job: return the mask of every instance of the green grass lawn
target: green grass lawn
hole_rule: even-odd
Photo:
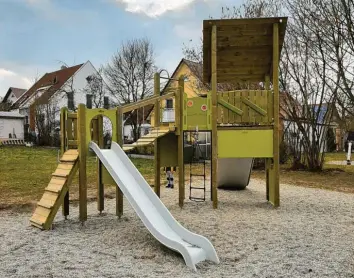
[[[58,149],[53,149],[36,147],[32,148],[15,146],[17,147],[0,147],[0,188],[1,192],[0,197],[0,209],[9,207],[33,205],[39,200],[43,193],[45,188],[50,180],[52,174],[55,170],[58,164]],[[89,156],[87,164],[88,198],[94,198],[96,194],[96,166],[97,164],[95,156]],[[152,182],[154,177],[153,166],[153,160],[137,159],[132,159],[133,163],[137,166],[139,170],[146,178],[148,182]],[[78,175],[77,173],[70,190],[71,200],[78,200]],[[114,195],[115,188],[109,188],[108,184],[106,191],[107,194]]]
[[[21,207],[33,206],[40,198],[58,164],[58,150],[54,149],[37,147],[31,148],[15,146],[17,147],[0,147],[0,208]],[[354,192],[354,166],[336,165],[332,165],[326,164],[323,172],[317,173],[312,173],[304,171],[292,171],[288,170],[288,165],[282,165],[281,170],[280,179],[281,183],[287,183],[302,186],[323,188],[348,192]],[[88,197],[93,200],[96,195],[96,157],[90,156],[87,163]],[[153,185],[154,179],[153,160],[139,159],[131,159],[149,183]],[[77,174],[70,188],[71,200],[78,200],[78,174]],[[326,162],[333,160],[337,160],[341,161],[345,160],[345,153],[332,153],[326,155]],[[265,179],[265,172],[260,170],[255,170],[252,174],[252,178]],[[115,196],[115,187],[107,185],[105,190],[106,196]],[[188,183],[189,171],[189,167],[186,167],[186,183]],[[161,182],[165,181],[164,173],[162,172]],[[176,184],[178,181],[178,176],[176,172]],[[211,172],[207,169],[207,173]]]

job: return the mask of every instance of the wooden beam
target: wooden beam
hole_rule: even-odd
[[[220,95],[218,97],[218,104],[219,104],[224,107],[230,110],[240,116],[244,115],[243,114],[243,111],[240,109],[234,106],[222,99]]]
[[[60,124],[61,136],[60,134],[61,142],[61,156],[63,155],[68,148],[68,142],[66,134],[67,134],[66,129],[67,131],[66,123],[67,125],[68,110],[65,106],[64,108],[61,108],[60,119]],[[69,214],[69,188],[68,186],[68,190],[65,196],[64,197],[64,201],[62,207],[62,213],[65,219],[67,219],[67,217]]]
[[[122,148],[123,146],[124,141],[123,132],[123,112],[122,107],[117,107],[116,117],[117,125],[117,130],[115,131],[117,135],[117,142]],[[123,194],[120,188],[119,189],[119,185],[117,185],[116,188],[116,215],[120,218],[123,214]]]
[[[123,113],[131,112],[130,111],[141,108],[145,106],[155,104],[156,106],[156,102],[159,102],[163,100],[171,98],[175,96],[175,92],[170,92],[172,93],[165,94],[161,96],[159,95],[155,95],[151,97],[144,99],[130,104],[122,105]],[[160,80],[157,80],[158,84],[155,83],[155,86],[159,86]],[[160,87],[158,87],[159,91],[158,92],[160,95]]]
[[[212,100],[212,168],[211,178],[212,190],[212,194],[213,208],[216,209],[218,205],[217,192],[217,164],[218,160],[217,137],[217,122],[218,110],[217,103],[218,105],[217,84],[218,81],[217,76],[217,26],[213,24],[212,28],[211,39],[211,78]]]
[[[178,117],[179,119],[177,128],[178,132],[178,161],[179,181],[179,206],[182,208],[184,204],[185,194],[185,183],[184,162],[184,143],[183,122],[183,113],[184,91],[184,80],[181,76],[178,83],[179,91],[179,95],[177,99],[179,101],[178,108]]]
[[[267,111],[266,111],[246,98],[241,96],[241,101],[246,105],[258,113],[263,116],[267,115]]]
[[[155,172],[154,181],[154,190],[157,196],[160,197],[160,191],[161,183],[160,176],[161,178],[160,148],[159,139],[157,138],[154,145],[154,168]],[[160,75],[159,73],[155,73],[154,78],[154,125],[157,129],[160,125],[160,105],[159,101],[160,95]]]
[[[103,170],[103,165],[100,159],[97,159],[97,209],[101,214],[104,209],[104,187],[102,174]],[[96,130],[97,134],[93,137],[97,137],[97,143],[100,148],[104,147],[103,126],[103,117],[104,116],[100,115],[97,118],[97,126]]]
[[[269,188],[269,200],[275,208],[280,205],[279,187],[279,134],[279,73],[278,69],[279,65],[279,23],[275,23],[273,26],[273,64],[272,68],[273,74],[272,73],[273,79],[273,90],[274,116],[273,149],[274,153],[273,160],[273,164],[271,170],[272,179],[272,183]]]
[[[269,158],[265,158],[265,163],[266,181],[266,198],[268,202],[269,200],[269,193],[270,177],[271,159]],[[270,87],[270,78],[268,74],[265,78],[265,88],[268,92],[269,95],[268,96],[270,99],[272,92],[271,94]],[[272,107],[268,107],[268,118],[270,114],[269,112],[269,109],[272,109]]]
[[[79,129],[78,136],[78,140],[79,162],[79,217],[80,221],[87,221],[87,185],[86,162],[87,155],[86,136],[86,108],[84,104],[79,104],[78,109],[77,118],[78,116],[78,125]]]

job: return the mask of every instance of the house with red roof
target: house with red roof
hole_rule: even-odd
[[[37,131],[36,120],[40,116],[47,121],[55,121],[56,127],[59,127],[60,115],[60,109],[67,106],[70,110],[75,111],[80,103],[86,104],[88,96],[86,94],[85,89],[90,81],[92,76],[98,74],[98,72],[89,60],[88,62],[69,67],[63,66],[58,70],[52,72],[46,73],[40,78],[13,103],[12,108],[13,110],[17,110],[20,114],[25,116],[25,122],[28,124],[30,132]]]

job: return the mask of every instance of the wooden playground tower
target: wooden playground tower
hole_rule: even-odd
[[[267,200],[275,207],[279,206],[279,95],[278,74],[279,57],[285,33],[287,18],[261,18],[253,19],[205,20],[203,24],[203,82],[210,84],[211,91],[204,97],[187,98],[184,92],[184,78],[177,79],[178,86],[165,90],[162,96],[160,90],[160,73],[154,75],[154,96],[137,102],[112,109],[89,109],[80,103],[77,113],[70,113],[65,107],[61,111],[61,160],[48,185],[31,219],[31,224],[42,229],[49,229],[60,206],[62,206],[64,216],[69,215],[69,186],[77,170],[79,170],[79,217],[81,221],[87,221],[87,185],[86,162],[89,152],[89,142],[94,141],[103,149],[103,118],[107,117],[112,123],[112,140],[118,143],[127,152],[139,146],[154,144],[154,166],[155,170],[154,187],[155,193],[160,197],[161,167],[178,166],[179,194],[179,206],[183,207],[185,196],[184,150],[184,132],[193,131],[210,131],[212,135],[211,197],[214,209],[218,207],[217,182],[218,158],[266,158],[266,174]],[[151,104],[154,105],[155,128],[132,145],[123,145],[123,114]],[[98,159],[97,166],[97,189],[98,211],[104,211],[104,184],[116,184]],[[161,102],[169,98],[175,98],[175,123],[164,124],[161,120]],[[235,83],[242,84],[243,88],[261,82],[265,85],[256,90],[217,91],[220,83]],[[118,184],[116,192],[116,215],[121,216],[123,212],[123,196]]]

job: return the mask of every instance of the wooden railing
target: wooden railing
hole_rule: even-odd
[[[218,124],[261,124],[265,125],[273,123],[273,93],[269,90],[240,90],[236,91],[231,91],[223,93],[218,93],[218,116],[217,118]]]

